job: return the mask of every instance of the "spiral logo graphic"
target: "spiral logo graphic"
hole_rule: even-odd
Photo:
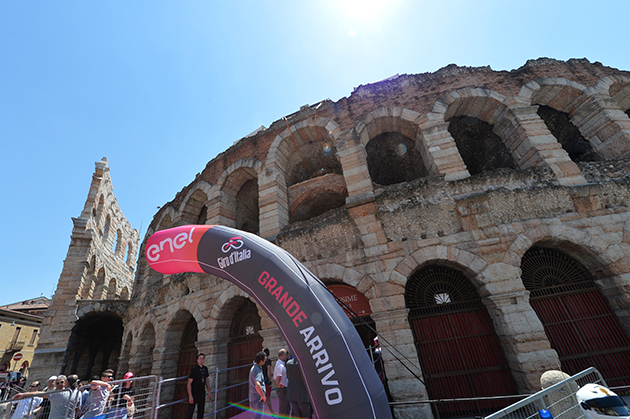
[[[230,249],[238,250],[239,249],[243,246],[243,242],[244,241],[240,240],[242,236],[237,236],[232,238],[228,241],[229,242],[224,243],[221,249],[223,253],[227,253]]]

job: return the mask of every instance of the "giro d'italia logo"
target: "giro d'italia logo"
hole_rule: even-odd
[[[224,243],[221,249],[223,253],[226,253],[230,251],[230,249],[234,250],[238,250],[239,249],[243,246],[243,242],[241,239],[242,236],[238,236],[231,238],[228,242]]]

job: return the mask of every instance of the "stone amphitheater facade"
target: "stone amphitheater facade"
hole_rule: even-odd
[[[577,268],[602,298],[626,339],[630,332],[630,73],[578,58],[564,62],[542,57],[510,72],[450,65],[433,73],[396,76],[356,88],[349,97],[306,106],[243,139],[210,161],[194,180],[156,213],[145,238],[157,230],[188,224],[220,224],[253,232],[286,249],[325,283],[350,286],[369,300],[370,320],[381,337],[383,362],[393,403],[437,398],[422,378],[432,369],[430,356],[419,354],[420,340],[412,325],[415,311],[431,321],[430,313],[445,314],[463,291],[486,313],[513,388],[505,393],[538,391],[541,373],[564,365],[543,321],[531,301],[538,289],[525,278],[524,260],[536,252],[550,252]],[[242,333],[254,336],[273,352],[287,344],[274,323],[255,303],[253,298],[232,284],[208,274],[162,275],[150,269],[141,248],[129,305],[117,310],[124,324],[118,368],[169,377],[176,377],[184,346],[206,353],[206,365],[225,369],[230,362],[229,346]],[[48,320],[74,314],[78,304],[84,317],[94,310],[110,310],[98,295],[79,291],[77,269],[73,291],[60,307],[58,290]],[[431,417],[431,407],[422,404],[395,406],[395,417]],[[419,286],[431,269],[447,274],[446,285],[440,288],[437,281]],[[38,351],[64,346],[43,336]],[[252,328],[239,332],[243,322]],[[65,289],[65,277],[62,273],[60,288]],[[93,269],[88,263],[80,273]],[[71,322],[62,327],[67,334]]]

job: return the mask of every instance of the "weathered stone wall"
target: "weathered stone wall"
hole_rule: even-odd
[[[77,320],[87,315],[107,311],[115,312],[121,318],[127,306],[111,310],[99,303],[79,306],[78,301],[105,300],[129,300],[132,292],[136,258],[139,242],[139,232],[133,229],[122,213],[114,195],[107,159],[103,158],[96,166],[85,205],[83,210],[78,218],[73,218],[74,227],[68,252],[52,302],[46,313],[32,368],[33,377],[44,380],[51,375],[58,374],[68,366],[71,334]],[[76,371],[64,371],[68,374]]]

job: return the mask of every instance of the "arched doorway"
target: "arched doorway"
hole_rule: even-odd
[[[246,299],[236,313],[233,319],[230,330],[230,336],[228,348],[228,368],[240,367],[228,371],[228,386],[244,383],[246,384],[231,388],[227,392],[227,401],[234,403],[243,403],[248,404],[248,380],[249,368],[241,367],[245,365],[251,365],[257,353],[262,350],[262,338],[258,332],[261,330],[261,319],[258,313],[257,306],[251,300]],[[228,417],[241,413],[238,409],[232,408],[228,410]]]
[[[196,344],[198,336],[198,328],[197,323],[192,316],[186,324],[182,335],[181,342],[179,359],[178,364],[177,377],[188,376],[192,368],[196,363],[197,351]],[[175,389],[175,400],[179,400],[188,398],[187,387],[187,379],[185,380],[178,380]],[[188,403],[179,403],[173,407],[173,419],[185,418],[189,407]]]
[[[409,310],[409,318],[429,397],[433,399],[468,398],[515,394],[516,388],[486,309],[473,285],[460,271],[444,266],[430,265],[415,272],[408,280],[405,292],[406,305]],[[488,400],[439,404],[432,407],[439,418],[483,415],[497,410],[507,405],[509,401]]]
[[[523,285],[531,292],[530,303],[543,325],[552,348],[556,350],[560,359],[563,371],[572,375],[592,366],[599,370],[609,386],[630,385],[630,340],[624,332],[618,319],[614,314],[600,291],[596,286],[590,273],[585,267],[572,257],[556,249],[543,247],[533,247],[524,254],[521,264]]]
[[[117,371],[118,359],[122,343],[123,327],[122,319],[117,313],[106,311],[89,313],[78,320],[72,330],[60,372],[67,375],[74,373],[78,374],[82,380],[89,379],[92,375],[99,374],[105,369],[110,368]]]

